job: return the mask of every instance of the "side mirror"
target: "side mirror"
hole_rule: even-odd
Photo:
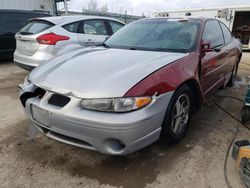
[[[203,42],[202,45],[202,51],[205,52],[210,52],[214,50],[212,48],[211,50],[210,43],[211,42]]]

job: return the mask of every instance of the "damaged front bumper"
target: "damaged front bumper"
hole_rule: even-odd
[[[79,147],[98,151],[102,153],[116,155],[124,155],[140,149],[154,142],[160,138],[161,127],[168,104],[172,96],[173,92],[169,92],[160,96],[149,105],[139,110],[126,113],[113,113],[92,111],[82,109],[80,106],[81,99],[73,96],[64,96],[52,91],[45,91],[26,80],[25,84],[19,86],[20,90],[20,98],[24,106],[27,115],[35,127],[49,137],[56,140]],[[68,102],[63,106],[59,106],[51,100],[56,95],[61,96],[60,100],[68,98]],[[42,97],[42,91],[44,92]]]

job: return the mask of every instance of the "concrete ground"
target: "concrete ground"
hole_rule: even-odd
[[[228,146],[234,134],[236,126],[239,125],[238,139],[250,138],[250,132],[241,126],[214,105],[212,101],[213,97],[211,96],[208,101],[197,114],[193,117],[190,128],[186,137],[180,144],[173,146],[168,145],[163,141],[158,142],[142,150],[124,157],[117,157],[105,155],[99,153],[78,148],[54,141],[40,134],[36,135],[35,134],[23,112],[22,107],[18,99],[18,91],[16,86],[22,82],[27,72],[17,67],[11,62],[4,61],[0,63],[0,181],[0,187],[6,188],[13,187],[61,187],[101,187],[106,188],[110,187],[139,188],[145,187],[149,188],[153,188],[157,187],[162,188],[222,188],[227,187],[224,177],[224,160]],[[215,95],[228,95],[243,98],[250,70],[250,53],[244,53],[239,72],[239,79],[233,88],[226,88],[215,93]],[[229,157],[227,172],[230,184],[235,188],[243,188],[244,186],[239,177],[236,170],[235,162]],[[240,102],[231,99],[219,98],[215,100],[238,118],[242,106]]]

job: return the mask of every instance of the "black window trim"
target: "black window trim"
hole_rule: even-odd
[[[108,33],[108,37],[109,36],[113,35],[113,32],[111,27],[108,21],[110,21],[105,19],[104,22]]]
[[[110,22],[113,22],[124,26],[121,27],[124,27],[126,25],[122,23],[114,20],[106,20],[108,26],[110,30],[110,35],[114,34],[113,30],[110,24]]]
[[[224,40],[224,46],[225,46],[232,42],[233,41],[233,37],[231,31],[230,30],[223,22],[219,21],[218,21],[220,25],[220,29],[221,28]],[[231,38],[229,42],[227,44],[226,42],[224,34],[222,27],[222,25],[220,24],[222,24],[227,28],[231,35]]]
[[[73,33],[78,33],[80,28],[79,25],[80,27],[81,21],[82,20],[78,20],[78,21],[71,22],[60,26],[62,27],[62,28],[68,32]],[[78,31],[74,32],[69,31],[63,27],[73,24],[76,24],[74,23],[79,23],[77,29],[77,30]]]

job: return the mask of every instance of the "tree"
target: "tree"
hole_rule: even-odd
[[[108,8],[107,3],[106,3],[102,5],[100,9],[101,12],[108,12]]]
[[[91,10],[96,10],[94,11],[98,10],[98,4],[96,0],[90,0],[88,4],[88,9]]]
[[[123,14],[123,7],[121,5],[119,12],[121,14]]]

